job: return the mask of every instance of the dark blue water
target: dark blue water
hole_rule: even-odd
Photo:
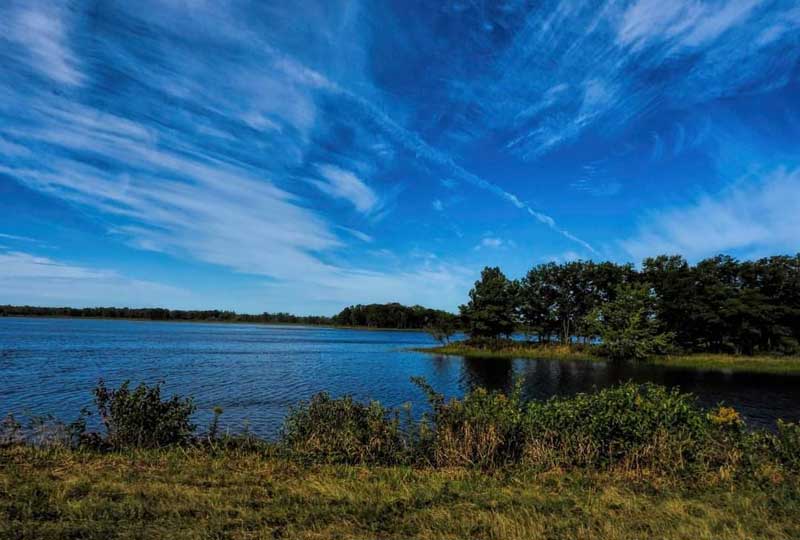
[[[360,399],[375,399],[395,407],[411,401],[414,412],[425,410],[424,396],[408,379],[412,376],[424,376],[437,390],[448,396],[459,396],[475,386],[507,390],[516,376],[523,377],[524,395],[529,398],[546,398],[555,394],[566,395],[612,385],[624,380],[652,381],[695,393],[705,406],[722,401],[737,408],[753,424],[770,427],[777,417],[800,421],[800,377],[688,371],[647,366],[623,367],[598,363],[533,360],[469,359],[433,356],[405,350],[434,344],[429,335],[419,332],[365,331],[283,326],[58,319],[0,318],[0,416],[10,411],[20,414],[53,414],[65,421],[73,420],[83,406],[91,405],[91,390],[101,377],[114,386],[124,380],[153,382],[163,380],[166,392],[193,396],[198,407],[196,422],[205,427],[215,405],[224,408],[223,424],[235,432],[247,425],[252,432],[265,436],[274,436],[289,406],[323,389],[335,395],[349,393]]]

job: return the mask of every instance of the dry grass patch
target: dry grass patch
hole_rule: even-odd
[[[337,465],[304,466],[257,454],[211,456],[177,450],[111,454],[19,448],[0,450],[0,538],[252,538],[345,539],[382,538],[461,539],[595,539],[624,540],[645,538],[739,540],[755,538],[791,539],[800,537],[800,489],[796,478],[784,478],[780,482],[686,486],[609,472],[599,473],[510,469],[489,473],[459,468],[434,470],[403,467],[372,467]]]

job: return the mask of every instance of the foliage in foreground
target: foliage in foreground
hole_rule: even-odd
[[[248,437],[217,437],[218,409],[209,430],[201,437],[189,420],[194,408],[191,400],[175,396],[162,400],[160,385],[143,385],[131,390],[127,382],[111,391],[101,382],[95,390],[95,399],[106,434],[85,433],[85,424],[70,424],[69,436],[53,439],[62,446],[82,446],[102,450],[116,450],[203,445],[214,450],[269,448],[280,455],[306,463],[382,465],[409,465],[439,468],[462,467],[493,469],[519,465],[544,470],[556,468],[581,468],[591,470],[645,470],[668,476],[686,476],[725,472],[726,476],[749,475],[763,467],[785,474],[800,473],[800,425],[779,421],[776,432],[748,431],[735,409],[721,406],[711,410],[702,410],[691,395],[655,385],[629,383],[587,394],[523,402],[519,383],[509,395],[477,389],[461,399],[446,399],[420,378],[414,381],[428,397],[431,410],[416,420],[409,411],[387,408],[377,402],[361,403],[348,396],[335,398],[323,393],[290,409],[278,440],[271,444]],[[10,417],[0,424],[0,445],[12,446],[21,442],[20,424]]]
[[[476,467],[489,469],[519,464],[541,469],[566,468],[649,470],[660,474],[681,476],[725,471],[729,474],[748,474],[762,466],[797,472],[800,449],[800,425],[779,422],[777,434],[747,431],[736,410],[724,406],[707,412],[699,407],[691,396],[655,385],[626,384],[589,394],[522,403],[518,388],[509,395],[478,389],[462,399],[446,400],[422,381],[417,381],[427,393],[433,410],[418,422],[409,420],[402,426],[396,412],[376,404],[364,405],[347,399],[316,398],[295,408],[288,418],[280,445],[287,455],[324,463],[399,464],[441,467]]]
[[[627,384],[593,393],[524,403],[518,387],[508,395],[477,390],[460,399],[447,400],[422,380],[416,381],[430,400],[431,411],[420,420],[380,405],[320,394],[292,409],[279,440],[271,444],[248,437],[218,437],[213,424],[201,437],[188,422],[191,403],[179,397],[162,400],[159,386],[97,390],[99,405],[114,425],[103,435],[37,439],[38,445],[23,444],[19,423],[10,418],[0,425],[0,538],[185,538],[549,538],[600,538],[625,540],[645,537],[730,539],[763,538],[790,539],[800,536],[800,426],[779,421],[776,433],[747,431],[737,412],[725,406],[703,411],[689,395],[658,386]],[[143,431],[161,434],[152,439]]]
[[[143,383],[131,391],[129,381],[124,382],[118,389],[108,389],[101,379],[94,391],[95,403],[106,432],[105,443],[114,448],[136,447],[141,448],[153,448],[183,443],[191,437],[197,427],[189,421],[196,408],[191,399],[184,399],[176,395],[165,400],[161,400],[161,384],[149,386]]]

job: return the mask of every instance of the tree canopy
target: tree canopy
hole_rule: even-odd
[[[417,305],[413,306],[407,306],[397,303],[354,305],[345,308],[331,319],[335,324],[345,326],[356,326],[378,328],[405,329],[421,329],[436,325],[440,325],[442,321],[453,322],[456,317],[452,314],[441,310],[437,310]]]
[[[666,351],[670,347],[672,335],[663,331],[663,324],[657,319],[655,294],[648,284],[622,284],[617,287],[614,299],[600,304],[590,312],[585,321],[587,330],[600,338],[603,351],[609,358],[618,360],[629,359],[641,360],[655,353]]]
[[[462,317],[466,324],[471,338],[485,338],[494,339],[501,336],[510,337],[516,329],[516,312],[518,304],[517,285],[506,278],[499,268],[485,267],[480,278],[469,293],[469,302],[459,308]]]
[[[768,257],[753,261],[741,261],[725,255],[704,259],[691,266],[682,256],[664,255],[646,259],[638,271],[632,265],[609,262],[575,261],[562,264],[548,263],[534,266],[518,281],[509,281],[498,268],[486,268],[470,294],[470,302],[461,308],[464,325],[472,336],[494,338],[520,330],[540,342],[590,341],[598,335],[597,318],[592,322],[591,314],[602,316],[603,310],[622,308],[614,303],[621,291],[626,291],[628,308],[639,310],[644,299],[631,297],[632,291],[648,290],[648,316],[658,322],[661,333],[671,336],[675,347],[688,352],[752,354],[764,352],[790,353],[800,351],[800,254]]]

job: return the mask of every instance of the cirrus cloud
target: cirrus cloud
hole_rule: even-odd
[[[800,169],[790,170],[778,169],[755,184],[739,184],[717,194],[705,194],[683,207],[651,212],[645,216],[635,235],[621,241],[622,248],[637,260],[659,254],[682,254],[691,260],[733,250],[758,256],[773,252],[797,252],[800,248]]]

